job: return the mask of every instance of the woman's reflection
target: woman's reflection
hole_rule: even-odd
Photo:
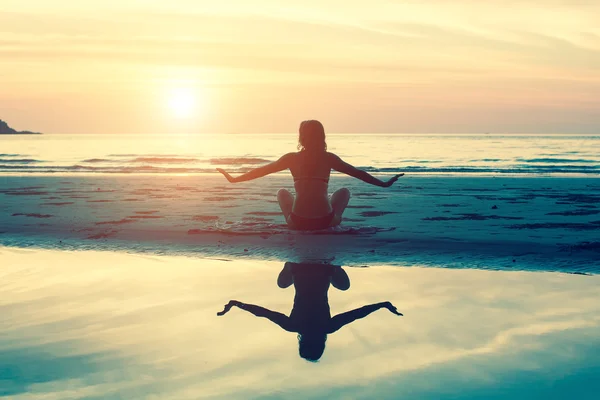
[[[324,352],[327,335],[358,319],[365,317],[378,309],[385,308],[397,315],[402,315],[390,301],[367,305],[360,308],[331,317],[328,299],[328,290],[331,283],[335,288],[345,291],[350,287],[350,279],[342,267],[325,264],[293,263],[287,262],[278,277],[277,283],[280,288],[287,288],[293,284],[295,288],[294,304],[289,317],[281,313],[272,311],[259,306],[232,300],[216,315],[223,316],[234,306],[251,313],[258,317],[265,317],[278,325],[286,331],[298,333],[299,349],[299,355],[306,360],[314,362],[318,361]]]

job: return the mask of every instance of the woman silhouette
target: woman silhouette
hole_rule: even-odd
[[[295,198],[290,192],[284,189],[280,189],[277,194],[278,201],[287,223],[291,229],[304,230],[317,230],[339,225],[342,219],[342,215],[350,199],[350,191],[345,188],[339,189],[328,198],[328,185],[331,169],[359,179],[370,184],[382,187],[390,187],[402,174],[395,175],[387,181],[382,181],[372,176],[367,172],[360,170],[345,162],[338,156],[327,151],[324,127],[319,121],[313,120],[301,122],[299,130],[298,152],[285,154],[276,161],[257,168],[237,177],[233,177],[222,169],[216,169],[221,173],[232,183],[248,181],[287,169],[291,171],[293,177],[296,194]]]
[[[232,299],[217,315],[222,316],[235,306],[256,316],[266,318],[287,331],[298,333],[299,355],[308,361],[315,362],[319,360],[324,351],[328,334],[334,333],[344,326],[358,319],[365,317],[378,309],[385,308],[397,315],[402,315],[389,301],[369,305],[331,317],[328,299],[328,291],[330,284],[341,290],[347,290],[351,285],[347,274],[340,266],[287,262],[278,277],[278,287],[285,288],[294,285],[296,291],[292,310],[289,316],[256,305],[243,303]]]

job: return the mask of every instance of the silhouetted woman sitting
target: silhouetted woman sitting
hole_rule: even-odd
[[[298,152],[285,154],[276,161],[252,170],[238,177],[233,177],[222,169],[217,169],[232,183],[248,181],[287,169],[291,171],[296,192],[296,198],[286,189],[280,189],[277,194],[278,201],[287,223],[291,229],[302,230],[317,230],[339,225],[342,220],[342,215],[350,199],[350,192],[346,187],[338,190],[328,197],[328,186],[331,169],[356,178],[370,184],[382,187],[390,187],[402,174],[395,175],[387,181],[382,181],[372,176],[368,173],[352,166],[333,153],[327,152],[324,127],[319,121],[313,120],[301,122],[299,130]]]

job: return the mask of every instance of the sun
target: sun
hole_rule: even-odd
[[[173,115],[179,118],[187,118],[195,115],[198,111],[198,99],[195,91],[190,88],[185,88],[179,87],[171,90],[167,99],[169,108]]]

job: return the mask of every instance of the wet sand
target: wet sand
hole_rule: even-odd
[[[600,242],[600,186],[594,178],[542,177],[406,176],[390,189],[371,187],[355,180],[334,176],[331,181],[331,191],[343,186],[350,187],[352,197],[341,228],[321,232],[317,235],[294,232],[287,229],[275,198],[278,188],[292,186],[289,176],[272,176],[260,181],[233,185],[227,184],[219,174],[198,176],[98,176],[0,176],[0,240],[0,244],[25,247],[115,249],[181,254],[203,253],[221,257],[243,256],[258,259],[280,259],[301,260],[307,257],[327,259],[334,257],[341,263],[375,261],[391,265],[444,265],[459,268],[480,268],[538,270],[599,273],[598,246]],[[306,255],[306,248],[315,254]]]
[[[555,273],[491,271],[369,265],[365,268],[345,268],[352,284],[348,291],[328,290],[332,315],[376,302],[390,301],[405,315],[401,318],[382,309],[329,335],[325,352],[317,364],[299,358],[296,334],[285,331],[265,318],[258,318],[236,308],[220,318],[216,314],[230,298],[289,314],[295,290],[278,288],[275,281],[284,262],[245,260],[224,261],[202,258],[136,255],[111,252],[34,250],[0,247],[0,305],[3,317],[0,321],[0,395],[13,399],[241,399],[264,398],[303,399],[313,398],[384,399],[410,398],[429,399],[565,398],[594,399],[600,388],[600,277]]]

